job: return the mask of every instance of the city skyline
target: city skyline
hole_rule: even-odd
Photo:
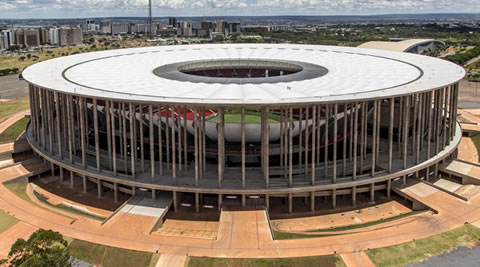
[[[391,14],[447,13],[475,13],[480,12],[480,4],[473,0],[465,0],[452,2],[446,0],[432,1],[392,0],[394,1],[348,0],[335,1],[323,0],[231,0],[227,1],[213,0],[188,1],[184,0],[163,0],[159,1],[152,1],[152,11],[154,17],[173,16],[270,16],[293,15],[368,15]],[[40,0],[7,0],[0,8],[0,17],[7,19],[18,18],[22,19],[33,18],[72,18],[95,17],[113,17],[118,16],[131,17],[148,16],[148,0],[112,0],[108,1],[92,0],[88,1]]]

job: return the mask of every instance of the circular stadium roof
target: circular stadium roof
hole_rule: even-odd
[[[167,103],[204,104],[281,104],[348,101],[402,95],[441,87],[454,83],[463,77],[465,73],[461,67],[449,62],[435,58],[405,53],[368,49],[332,46],[273,44],[216,44],[212,45],[166,46],[113,50],[82,54],[58,58],[38,63],[26,69],[22,76],[31,83],[41,87],[74,94],[102,98]],[[196,76],[183,73],[177,69],[192,62],[202,62],[207,65],[210,62],[227,62],[234,67],[240,64],[283,64],[294,64],[302,69],[296,73],[283,76],[257,78],[242,78],[224,79]],[[169,75],[162,75],[162,69],[169,71]]]

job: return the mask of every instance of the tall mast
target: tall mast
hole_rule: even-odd
[[[152,27],[152,9],[151,0],[149,0],[149,30],[150,36],[153,36]]]

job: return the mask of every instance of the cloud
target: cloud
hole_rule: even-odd
[[[324,15],[357,14],[402,13],[459,12],[480,12],[480,5],[477,0],[458,0],[454,1],[448,0],[152,0],[154,16],[165,16],[172,15],[177,16],[200,15],[289,15]],[[145,16],[147,12],[148,0],[2,0],[0,7],[0,17],[6,18],[45,17],[82,17],[105,16]]]

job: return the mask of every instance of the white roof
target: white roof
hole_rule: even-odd
[[[79,95],[120,100],[168,103],[205,104],[279,104],[347,101],[409,94],[446,86],[456,82],[464,76],[465,72],[461,67],[449,62],[435,58],[405,53],[359,48],[331,46],[275,44],[216,44],[212,45],[166,46],[113,50],[81,54],[54,59],[35,64],[24,71],[23,76],[27,81],[41,87]],[[317,65],[327,69],[328,73],[322,76],[301,80],[258,83],[254,84],[246,83],[214,83],[196,82],[163,78],[154,74],[153,70],[164,65],[201,60],[217,60],[220,59],[259,59],[301,62]]]

